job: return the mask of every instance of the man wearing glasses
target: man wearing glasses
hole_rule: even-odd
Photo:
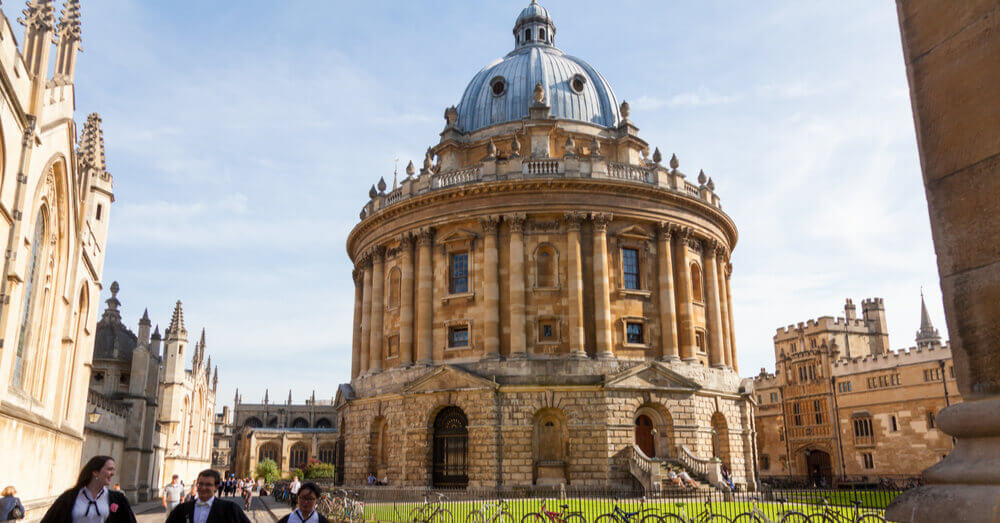
[[[199,473],[196,482],[197,495],[194,500],[182,503],[172,510],[167,518],[166,523],[251,523],[240,507],[234,502],[216,498],[215,496],[221,482],[221,476],[216,470],[208,469]]]

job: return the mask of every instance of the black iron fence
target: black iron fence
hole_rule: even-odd
[[[378,487],[329,491],[334,498],[328,506],[334,519],[397,522],[428,522],[577,523],[594,522],[609,523],[766,522],[832,522],[883,521],[886,506],[903,490],[902,486],[859,483],[855,485],[844,483],[837,488],[818,488],[793,485],[793,478],[787,478],[789,486],[781,487],[765,484],[760,492],[724,492],[704,486],[695,489],[669,488],[654,496],[647,496],[635,484],[615,488],[566,486],[562,487],[513,487],[452,490]]]

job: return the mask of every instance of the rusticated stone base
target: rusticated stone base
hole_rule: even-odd
[[[943,522],[966,523],[994,522],[1000,520],[1000,485],[930,485],[907,490],[894,500],[887,510],[886,515],[887,520],[911,523],[939,523]]]

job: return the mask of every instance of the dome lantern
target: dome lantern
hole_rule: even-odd
[[[531,0],[530,5],[522,10],[515,23],[513,30],[515,38],[515,47],[519,48],[531,45],[554,45],[554,38],[556,30],[553,20],[546,9],[538,4],[536,0]]]

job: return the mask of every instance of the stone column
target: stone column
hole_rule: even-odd
[[[716,265],[717,280],[714,282],[717,286],[719,291],[719,307],[721,316],[723,357],[725,366],[731,369],[733,368],[730,328],[730,323],[729,302],[726,285],[725,269],[726,263],[726,249],[720,246],[720,255],[717,256]]]
[[[420,230],[417,241],[418,253],[417,305],[416,350],[417,363],[423,365],[432,365],[433,325],[433,259],[432,254],[433,230],[429,229]]]
[[[523,358],[527,357],[525,326],[525,309],[524,258],[523,229],[526,217],[514,215],[505,218],[510,228],[509,253],[509,273],[510,347],[511,358]]]
[[[372,265],[372,316],[369,349],[370,362],[369,371],[373,373],[381,372],[383,337],[384,297],[384,261],[385,247],[379,246],[374,249]]]
[[[413,354],[414,310],[413,305],[414,291],[413,238],[411,234],[405,233],[400,243],[401,254],[400,303],[399,336],[399,352],[400,358],[399,365],[408,367],[413,361]]]
[[[695,353],[695,333],[693,303],[693,296],[690,267],[690,261],[688,255],[688,242],[695,241],[691,237],[691,230],[686,227],[678,229],[677,255],[677,273],[679,277],[678,300],[680,306],[679,315],[679,341],[681,358],[686,361],[697,361]]]
[[[735,340],[735,317],[733,313],[733,299],[730,282],[733,268],[731,262],[725,264],[724,276],[727,299],[727,305],[729,321],[730,352],[732,365],[733,370],[738,373],[737,350]]]
[[[363,270],[359,265],[352,273],[355,287],[354,318],[352,328],[352,366],[351,379],[355,378],[360,374],[361,360],[362,332],[363,308],[364,281]]]
[[[612,320],[610,306],[609,275],[607,244],[607,225],[614,217],[610,214],[592,213],[594,250],[593,255],[594,278],[596,354],[598,358],[609,359],[614,358],[612,339]]]
[[[498,277],[499,266],[497,236],[499,221],[498,217],[487,217],[479,220],[484,233],[484,264],[483,268],[484,296],[482,303],[482,315],[484,327],[484,338],[483,343],[485,359],[500,359],[499,275]]]
[[[676,324],[676,300],[674,289],[672,254],[672,226],[667,223],[662,223],[659,228],[658,251],[659,276],[658,285],[661,338],[660,359],[665,360],[673,360],[679,358],[678,338]]]
[[[717,270],[717,253],[718,243],[714,240],[704,241],[705,258],[704,262],[705,270],[705,287],[707,295],[707,309],[709,337],[710,339],[709,362],[712,367],[725,367],[722,325]]]
[[[361,338],[360,357],[359,374],[366,374],[369,367],[370,339],[371,334],[372,302],[372,286],[371,253],[366,253],[363,258],[361,264],[364,276],[362,307],[363,314],[361,324]]]
[[[568,315],[568,335],[571,357],[580,358],[586,358],[583,304],[583,283],[581,245],[580,239],[582,222],[586,217],[581,213],[566,213],[564,219],[567,226],[567,260],[568,272],[567,279],[569,310]]]
[[[1000,15],[995,2],[971,3],[896,1],[923,177],[956,378],[962,402],[943,409],[936,418],[939,428],[956,439],[954,449],[947,457],[922,473],[926,485],[902,492],[887,509],[888,520],[913,522],[970,521],[1000,521],[1000,312],[1000,220],[995,216],[1000,189],[1000,128],[996,121],[996,105],[1000,95],[1000,65],[996,58],[1000,43]]]

